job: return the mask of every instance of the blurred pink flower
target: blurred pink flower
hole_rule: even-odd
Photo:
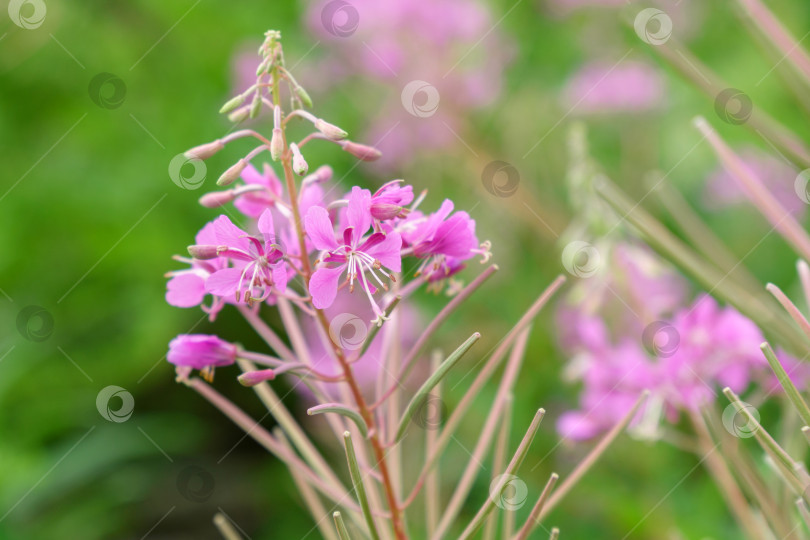
[[[786,210],[799,220],[804,217],[807,205],[795,192],[794,184],[799,171],[792,165],[754,148],[747,148],[738,153],[752,174],[759,178],[762,182]],[[731,174],[721,167],[710,175],[706,182],[705,197],[708,204],[715,208],[720,208],[748,202],[739,184]]]
[[[581,114],[636,112],[652,110],[660,107],[664,99],[664,79],[655,67],[641,62],[623,62],[615,65],[599,62],[592,62],[584,66],[569,80],[564,91],[564,98],[566,106]]]
[[[458,143],[457,134],[463,133],[469,111],[491,104],[501,91],[504,68],[511,56],[511,48],[497,29],[489,11],[483,4],[473,0],[392,0],[381,2],[370,0],[320,0],[311,4],[308,13],[308,26],[328,46],[329,64],[342,64],[343,72],[333,72],[333,80],[359,76],[385,85],[388,98],[381,106],[364,139],[382,150],[383,156],[379,164],[386,168],[412,159],[414,152],[444,148]]]

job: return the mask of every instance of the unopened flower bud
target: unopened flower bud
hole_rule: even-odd
[[[271,138],[270,147],[270,152],[272,161],[277,161],[280,157],[283,152],[284,148],[283,138],[282,133],[280,129],[273,129]]]
[[[258,91],[254,96],[250,106],[249,115],[251,119],[255,118],[260,114],[262,104],[262,100],[261,96]]]
[[[296,94],[301,101],[306,107],[312,109],[313,105],[312,101],[308,93],[300,86],[296,86],[295,91]]]
[[[240,95],[231,99],[222,106],[219,112],[222,114],[231,112],[232,111],[244,103],[246,96]]]
[[[238,162],[233,165],[222,174],[217,181],[217,185],[223,186],[228,185],[237,179],[248,163],[244,159],[240,159]]]
[[[250,106],[244,106],[229,114],[228,118],[231,122],[238,123],[242,122],[248,118],[249,114]]]
[[[345,139],[348,135],[348,133],[342,129],[332,124],[327,122],[319,118],[314,123],[315,128],[328,138],[337,141]]]
[[[392,219],[396,217],[404,218],[410,211],[401,206],[388,203],[372,203],[370,206],[370,214],[376,219],[382,221]]]
[[[319,183],[323,183],[328,182],[332,178],[333,172],[332,168],[328,165],[321,165],[311,176],[313,182]]]
[[[254,371],[246,372],[238,377],[238,381],[244,386],[251,387],[261,383],[275,378],[275,372],[271,369],[266,369]]]
[[[381,157],[382,153],[376,148],[366,145],[350,141],[346,141],[343,145],[343,150],[348,152],[357,158],[363,161],[375,161]]]
[[[220,250],[220,246],[214,245],[191,245],[187,248],[189,253],[194,259],[205,260],[213,259],[219,256]]]
[[[211,192],[204,195],[199,199],[199,203],[203,206],[209,208],[216,208],[224,205],[234,200],[235,198],[235,194],[234,190],[224,190],[226,191]]]
[[[219,151],[224,148],[224,144],[219,140],[197,146],[185,152],[184,156],[188,159],[194,159],[205,160],[212,156]]]
[[[300,176],[302,176],[306,174],[308,170],[308,165],[300,151],[296,143],[291,143],[290,148],[293,154],[293,162],[292,160],[293,171]]]

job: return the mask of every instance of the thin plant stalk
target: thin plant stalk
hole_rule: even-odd
[[[253,328],[276,353],[284,360],[288,362],[296,362],[298,361],[292,352],[266,323],[261,318],[258,312],[244,305],[236,305],[237,308],[243,316]]]
[[[763,343],[760,347],[770,366],[789,399],[798,413],[805,425],[810,425],[810,408],[799,391],[793,383],[773,350],[768,343]]]
[[[306,506],[312,516],[317,528],[326,540],[338,540],[338,536],[328,524],[324,523],[324,519],[328,514],[318,495],[303,478],[298,471],[290,470],[294,482],[303,499]],[[292,451],[292,447],[284,434],[283,430],[278,427],[274,429],[274,434],[281,444],[285,446],[288,450]]]
[[[534,529],[541,523],[539,517],[543,508],[559,477],[558,473],[552,473],[536,503],[532,509],[528,518],[518,533],[513,540],[526,540]]]
[[[790,299],[783,293],[779,287],[769,282],[766,286],[766,290],[772,294],[790,316],[808,337],[810,339],[810,324],[804,316]]]
[[[432,538],[438,539],[444,537],[449,527],[453,523],[469,493],[480,469],[480,464],[484,459],[496,432],[499,424],[502,420],[504,411],[507,405],[507,399],[513,388],[524,358],[530,330],[527,326],[519,335],[514,345],[498,390],[470,459],[458,483],[453,491],[453,495],[443,511],[443,516]]]
[[[333,513],[333,517],[338,536],[340,540],[351,540],[351,537],[350,537],[344,521],[340,512],[337,511]]]
[[[427,536],[431,537],[434,533],[438,525],[440,508],[439,477],[438,472],[435,467],[428,474],[425,480],[425,506],[426,526]],[[438,436],[437,430],[433,429],[427,429],[425,435],[425,457],[426,461],[432,455],[435,450]],[[440,351],[434,351],[431,357],[431,371],[435,372],[443,360],[443,356]],[[433,390],[433,395],[440,400],[442,399],[442,381],[439,381]]]
[[[506,467],[506,463],[513,410],[513,394],[510,392],[505,399],[503,418],[496,442],[492,463],[493,474],[491,480],[494,480],[498,473]],[[498,524],[498,514],[491,514],[485,524],[482,534],[482,540],[494,540]],[[504,538],[509,538],[511,535],[511,531],[505,531]],[[506,522],[503,527],[506,528]]]
[[[213,522],[222,536],[224,540],[242,540],[242,538],[234,526],[226,516],[220,512],[217,512],[213,518]]]
[[[554,508],[573,488],[576,484],[592,467],[621,433],[626,429],[648,396],[650,392],[644,391],[630,410],[616,425],[611,428],[599,442],[565,479],[551,495],[538,516],[539,521],[548,515]]]
[[[541,408],[536,413],[529,427],[523,437],[518,447],[500,480],[492,491],[499,495],[506,486],[507,479],[516,472],[522,463],[535,436],[541,422],[545,414],[545,410]],[[488,515],[492,511],[495,504],[493,497],[489,496],[474,517],[459,537],[459,540],[465,540],[472,537],[483,524]]]
[[[348,431],[344,433],[344,442],[347,459],[355,491],[359,502],[371,536],[373,540],[379,540],[379,535],[372,515],[367,497],[363,480],[355,453],[350,433]]]
[[[416,481],[411,494],[407,499],[412,499],[422,486],[426,475],[437,462],[439,457],[449,443],[453,434],[475,398],[483,387],[491,378],[493,373],[498,367],[512,343],[523,329],[527,327],[565,281],[565,276],[558,276],[537,299],[500,343],[469,387],[443,427],[434,452],[426,461]]]

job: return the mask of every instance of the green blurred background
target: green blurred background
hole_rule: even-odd
[[[301,58],[316,40],[302,22],[305,6],[294,2],[48,1],[45,23],[33,30],[21,29],[0,12],[0,145],[4,151],[0,189],[0,312],[5,330],[0,347],[0,538],[218,538],[210,519],[220,508],[254,539],[317,537],[284,468],[194,393],[176,384],[164,358],[167,342],[179,332],[213,330],[199,311],[174,309],[164,303],[165,272],[178,267],[170,255],[183,252],[201,225],[217,213],[195,204],[202,191],[180,190],[166,174],[170,159],[191,146],[219,137],[230,127],[215,111],[230,96],[232,55],[246,43],[255,44],[269,27],[283,31],[287,59]],[[477,158],[460,144],[438,157],[418,154],[400,174],[418,189],[429,188],[431,207],[450,196],[459,208],[473,208],[480,238],[490,238],[500,271],[443,329],[432,345],[449,348],[476,329],[484,335],[479,351],[489,350],[554,276],[562,271],[556,237],[572,218],[566,206],[566,128],[573,119],[559,99],[566,79],[601,45],[645,59],[645,49],[616,11],[579,12],[567,18],[551,16],[543,3],[509,1],[488,3],[499,31],[514,41],[514,59],[505,69],[505,88],[496,102],[469,117]],[[716,490],[700,468],[669,493],[698,460],[663,443],[651,445],[623,438],[546,523],[561,527],[564,538],[621,538],[640,521],[631,538],[733,538],[736,530]],[[672,74],[667,79],[667,106],[657,114],[598,117],[589,123],[592,151],[611,177],[637,198],[644,194],[642,179],[650,168],[674,169],[668,180],[692,202],[738,257],[745,255],[769,228],[751,209],[739,208],[709,214],[702,206],[703,181],[716,164],[705,144],[678,163],[699,138],[689,122],[695,114],[714,115],[711,101]],[[551,309],[536,323],[525,368],[516,388],[514,443],[538,406],[550,411],[521,476],[536,494],[552,469],[566,474],[590,446],[558,445],[553,420],[576,403],[576,391],[559,380],[564,357],[557,350]],[[807,136],[808,128],[795,113],[796,104],[779,83],[778,73],[757,84],[774,63],[746,34],[728,0],[703,5],[688,46],[761,107]],[[354,93],[366,82],[358,80],[314,95],[318,114],[357,134],[373,114]],[[793,280],[793,257],[782,241],[770,236],[744,261],[760,279],[790,285]],[[517,197],[496,198],[481,187],[481,168],[490,159],[502,159],[516,165],[522,179]],[[134,413],[125,423],[107,422],[95,408],[98,392],[111,385],[121,386],[134,396]],[[127,86],[123,104],[113,109],[99,108],[89,96],[89,81],[105,71],[117,75]],[[783,0],[770,3],[800,37],[810,22],[810,4]],[[260,405],[222,370],[215,384],[258,418]],[[482,395],[457,437],[473,443],[494,388]],[[245,340],[245,324],[226,309],[216,326],[222,337]],[[355,165],[346,154],[326,147],[309,159],[311,167],[326,159],[340,173]],[[384,180],[363,164],[345,181],[375,187]],[[206,189],[237,154],[229,151],[210,160]],[[724,126],[723,134],[733,141],[763,146],[761,140],[739,127]],[[465,451],[454,446],[446,459],[445,495]],[[471,516],[488,492],[488,479],[481,475],[465,511]],[[41,337],[20,331],[20,314],[29,305],[43,308],[30,323]],[[436,312],[445,300],[421,293],[416,301],[424,314]],[[556,125],[526,160],[523,153]],[[397,92],[370,83],[368,93]],[[311,59],[323,58],[326,51],[314,48]],[[302,415],[292,394],[289,407]]]

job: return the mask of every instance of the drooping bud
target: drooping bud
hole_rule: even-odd
[[[376,148],[366,145],[350,141],[345,141],[342,145],[344,151],[346,151],[362,161],[375,161],[381,157],[382,153]]]
[[[261,110],[262,103],[262,99],[260,93],[258,90],[255,94],[250,106],[249,117],[252,119],[256,118],[259,114]]]
[[[347,132],[340,128],[319,118],[314,121],[315,128],[328,138],[332,140],[339,141],[344,139],[348,136]]]
[[[298,97],[301,101],[306,107],[312,109],[313,105],[312,101],[308,93],[300,86],[295,86],[295,92]]]
[[[271,369],[264,369],[266,370],[261,370],[246,372],[239,376],[238,380],[243,386],[250,387],[275,378],[275,372]]]
[[[209,208],[216,208],[224,205],[234,200],[236,196],[234,190],[224,190],[226,191],[211,192],[204,195],[199,199],[199,203],[203,206]]]
[[[230,121],[235,123],[239,123],[247,119],[249,115],[249,111],[250,107],[248,106],[244,106],[231,113],[230,113],[228,117]]]
[[[293,162],[292,160],[293,171],[300,176],[302,176],[306,174],[308,170],[308,165],[300,151],[296,143],[290,143],[290,149],[293,155]]]
[[[284,143],[281,128],[281,109],[277,104],[274,108],[274,126],[271,137],[270,150],[271,157],[275,162],[279,159],[284,149]]]
[[[248,162],[241,158],[238,162],[233,165],[222,174],[217,181],[217,185],[224,186],[228,185],[237,179],[246,166],[247,166]]]
[[[382,221],[392,219],[398,217],[402,218],[406,217],[410,210],[398,205],[387,203],[372,203],[370,206],[370,214],[376,219]]]
[[[169,362],[178,366],[186,366],[200,370],[213,367],[229,365],[235,362],[238,351],[237,346],[212,335],[192,334],[190,335],[179,335],[169,343],[169,351],[166,358]]]
[[[188,150],[184,154],[187,159],[194,159],[205,160],[212,156],[219,151],[223,149],[225,145],[218,138],[218,140],[208,143],[200,145]]]
[[[194,259],[205,260],[213,259],[219,256],[220,251],[220,246],[214,245],[191,245],[187,248],[189,253]]]
[[[244,103],[245,99],[245,95],[240,95],[231,99],[222,106],[219,112],[222,114],[231,112]]]

